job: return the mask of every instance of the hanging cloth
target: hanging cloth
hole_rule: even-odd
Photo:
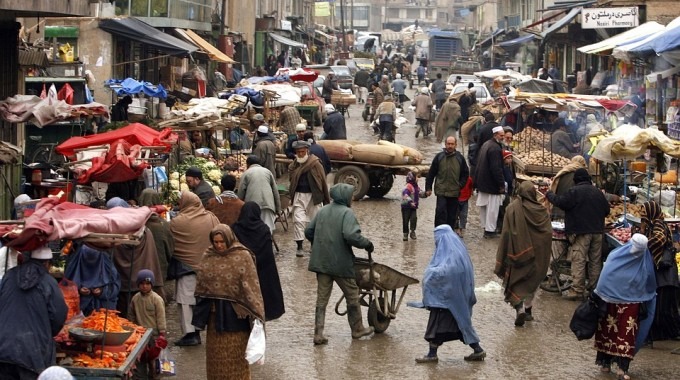
[[[65,83],[62,87],[57,94],[57,96],[58,100],[62,100],[66,102],[67,104],[72,105],[73,103],[74,91],[72,87],[67,83]]]

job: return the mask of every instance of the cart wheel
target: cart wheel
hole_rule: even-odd
[[[553,274],[547,275],[546,279],[540,283],[539,287],[546,292],[557,293],[565,291],[572,287],[572,283],[571,276],[564,275],[557,272],[553,272]],[[559,281],[559,286],[558,288],[557,281]],[[557,273],[557,277],[555,277],[555,273]]]
[[[367,195],[372,198],[381,198],[385,196],[391,189],[393,185],[394,179],[393,175],[391,173],[387,173],[380,176],[371,176],[371,181],[370,186],[367,192]]]
[[[378,301],[381,305],[384,302],[382,297],[377,297],[374,301],[370,303],[368,311],[368,322],[370,326],[374,327],[375,333],[383,333],[389,326],[391,319],[379,313],[376,304]]]
[[[368,176],[363,169],[353,165],[347,165],[342,167],[341,167],[335,175],[334,184],[342,183],[346,183],[354,186],[353,199],[356,200],[362,199],[368,192],[370,183]]]

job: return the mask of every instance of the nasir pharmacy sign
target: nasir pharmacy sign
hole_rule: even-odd
[[[583,9],[581,13],[581,28],[586,29],[611,28],[624,28],[637,27],[639,24],[639,16],[638,7],[628,7],[624,8],[591,8]]]

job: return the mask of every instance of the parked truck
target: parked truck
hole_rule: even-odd
[[[451,68],[454,58],[463,55],[463,42],[461,33],[456,31],[432,30],[428,34],[429,38],[428,41],[428,78],[430,82],[436,79],[437,74],[441,74],[443,81],[451,74]]]

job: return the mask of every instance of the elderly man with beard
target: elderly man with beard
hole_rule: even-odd
[[[498,236],[496,232],[498,213],[506,192],[506,185],[503,170],[503,160],[501,143],[504,137],[503,127],[498,126],[493,128],[493,138],[482,145],[475,170],[474,180],[479,193],[476,204],[479,208],[480,212],[480,223],[484,229],[484,238],[493,238]]]
[[[296,257],[303,257],[303,249],[302,245],[305,238],[304,231],[307,224],[315,216],[321,205],[330,203],[330,198],[324,169],[321,163],[317,157],[309,154],[309,150],[310,144],[305,141],[297,141],[293,145],[296,155],[295,160],[290,164],[289,169],[290,184],[289,191],[290,196],[293,202],[292,206],[294,225],[294,239],[297,245]]]

